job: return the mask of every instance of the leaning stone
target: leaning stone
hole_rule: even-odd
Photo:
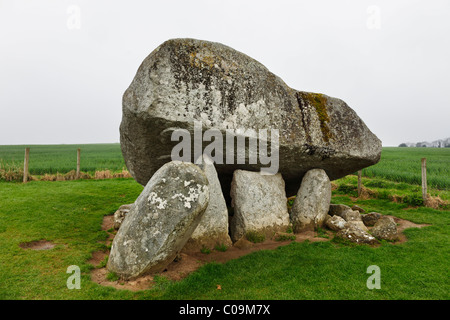
[[[398,234],[397,225],[392,217],[390,217],[384,216],[377,221],[371,230],[371,233],[377,238],[381,240],[390,240],[392,241],[397,239],[398,238]]]
[[[344,228],[346,223],[346,222],[342,217],[338,216],[337,215],[333,216],[328,215],[325,221],[325,225],[330,229],[336,231],[338,231]]]
[[[374,226],[375,224],[382,216],[380,213],[375,212],[371,212],[366,214],[361,215],[362,220],[366,226]]]
[[[235,170],[231,187],[232,206],[234,209],[234,214],[230,224],[231,237],[233,241],[237,241],[249,232],[256,232],[265,235],[266,238],[271,238],[276,231],[286,231],[289,225],[289,215],[287,209],[287,198],[286,198],[284,182],[281,174],[271,175],[263,175],[258,172],[253,172],[241,170]]]
[[[364,213],[365,211],[364,209],[357,205],[354,205],[350,208],[355,211],[359,211],[360,213]]]
[[[328,213],[331,217],[332,216],[336,215],[341,216],[344,211],[351,210],[351,209],[349,206],[341,204],[330,204]]]
[[[303,178],[301,185],[290,212],[290,218],[295,233],[299,233],[303,231],[310,231],[322,227],[329,210],[331,195],[331,186],[330,181],[325,171],[321,169],[314,169],[308,171]]]
[[[205,247],[211,249],[218,245],[225,245],[229,248],[232,244],[228,231],[229,226],[228,217],[228,211],[219,180],[213,163],[207,156],[203,156],[203,160],[199,167],[204,171],[209,182],[209,187],[210,193],[208,206],[199,224],[186,244],[183,251],[189,252],[197,251]]]
[[[125,279],[132,279],[149,273],[162,271],[169,263],[173,261],[191,236],[201,219],[203,214],[207,207],[209,198],[208,180],[203,171],[196,164],[173,161],[166,164],[155,173],[137,199],[124,220],[113,241],[107,267],[109,271],[113,272]]]
[[[349,240],[350,241],[359,244],[369,244],[373,245],[378,243],[377,239],[373,236],[367,232],[359,228],[358,226],[350,224],[345,228],[336,233],[336,237]]]
[[[156,170],[171,159],[171,152],[178,141],[171,141],[171,133],[177,129],[186,129],[193,135],[193,121],[202,121],[204,131],[213,128],[218,130],[225,142],[226,130],[242,129],[246,131],[275,128],[279,130],[279,171],[285,179],[288,196],[298,192],[302,178],[307,171],[318,167],[325,170],[332,181],[378,162],[381,155],[381,142],[369,129],[356,113],[342,100],[322,94],[295,90],[257,61],[246,55],[220,43],[191,39],[171,39],[158,46],[141,64],[132,82],[123,95],[122,121],[120,127],[120,139],[122,151],[129,173],[144,186]],[[229,187],[222,189],[228,193],[233,171],[237,169],[256,171],[269,166],[258,161],[255,165],[246,159],[245,164],[223,162],[216,166],[221,182]],[[225,156],[227,147],[224,142],[222,150]],[[258,146],[263,139],[257,137]],[[243,137],[251,134],[238,133]],[[256,159],[260,159],[260,150]],[[234,148],[235,156],[238,148]],[[195,161],[193,157],[188,161]]]
[[[117,230],[119,229],[126,215],[129,211],[132,205],[133,204],[126,204],[128,205],[123,205],[119,207],[119,208],[114,214],[114,229]]]

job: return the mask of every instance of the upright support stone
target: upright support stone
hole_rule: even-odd
[[[302,179],[301,185],[291,211],[290,216],[293,227],[295,233],[299,233],[303,231],[310,231],[323,226],[330,207],[331,193],[331,183],[325,171],[321,169],[314,169],[308,171]]]
[[[230,224],[231,237],[233,241],[237,241],[250,232],[254,232],[269,238],[273,236],[275,232],[280,231],[285,232],[289,225],[289,216],[287,208],[287,201],[284,182],[281,174],[271,175],[262,175],[258,172],[253,172],[241,170],[235,170],[231,187],[232,206],[234,209],[234,215]]]

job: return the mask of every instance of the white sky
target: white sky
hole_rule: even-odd
[[[351,0],[346,1],[228,0],[150,1],[46,0],[0,0],[0,144],[34,144],[118,142],[122,95],[132,80],[142,60],[155,48],[167,39],[185,37],[221,42],[257,59],[294,89],[322,93],[343,99],[354,109],[367,125],[383,142],[384,146],[450,137],[450,0],[404,1]]]

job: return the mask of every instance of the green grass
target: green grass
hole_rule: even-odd
[[[125,166],[124,160],[121,151],[120,144],[95,144],[73,145],[32,145],[28,146],[22,145],[0,145],[0,167],[13,166],[23,167],[25,147],[30,147],[29,173],[35,175],[65,173],[76,169],[77,157],[77,149],[81,148],[81,171],[86,172],[91,174],[95,172],[108,169],[114,172],[122,170]]]
[[[102,217],[113,213],[120,205],[133,202],[142,190],[141,186],[131,179],[113,179],[109,180],[64,181],[58,182],[33,181],[26,184],[0,182],[0,299],[449,299],[449,254],[450,212],[421,207],[409,208],[407,204],[393,202],[384,199],[354,200],[336,192],[331,201],[349,205],[358,204],[368,212],[375,211],[400,217],[418,223],[427,223],[433,225],[420,229],[408,229],[405,233],[409,241],[398,246],[384,241],[379,249],[366,246],[350,246],[329,241],[293,243],[275,250],[259,251],[223,264],[213,263],[207,264],[181,281],[171,281],[164,277],[157,277],[156,285],[152,289],[136,292],[101,286],[91,281],[89,272],[93,267],[87,263],[94,251],[106,249],[104,243],[108,233],[101,230]],[[381,290],[367,290],[366,282],[369,275],[366,271],[369,265],[378,265],[381,269]],[[25,250],[18,246],[21,242],[45,239],[57,244],[54,249],[46,251]],[[69,276],[66,271],[71,264],[81,268],[81,290],[67,290],[66,283]],[[221,285],[222,290],[217,290],[217,284]]]
[[[363,176],[370,177],[378,177],[397,182],[402,182],[419,185],[421,184],[421,158],[427,158],[427,182],[429,187],[440,189],[450,189],[450,148],[411,148],[389,147],[384,147],[382,150],[381,160],[375,165],[362,170]]]

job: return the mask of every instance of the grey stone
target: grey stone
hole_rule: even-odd
[[[132,82],[123,95],[122,121],[120,127],[120,138],[123,155],[129,172],[140,184],[145,185],[156,170],[171,159],[171,151],[178,141],[171,142],[171,133],[178,128],[187,129],[193,138],[194,120],[201,121],[204,130],[215,128],[225,137],[227,129],[279,129],[279,171],[284,177],[288,195],[296,195],[305,172],[314,168],[323,168],[332,181],[378,162],[381,154],[381,142],[350,107],[344,101],[323,94],[298,91],[289,87],[278,77],[257,61],[242,53],[219,43],[190,39],[173,39],[165,42],[158,47],[142,62]],[[259,163],[249,164],[248,157],[244,164],[217,164],[216,169],[226,194],[229,190],[234,170],[239,169],[256,171],[269,165]],[[224,142],[224,154],[227,147]],[[210,143],[204,142],[204,147]]]
[[[360,215],[359,211],[354,211],[350,209],[339,214],[344,220],[348,222],[353,221],[362,221],[361,218],[361,213]]]
[[[342,217],[336,215],[334,216],[327,215],[327,217],[325,221],[325,225],[330,229],[336,231],[338,231],[344,228],[345,228],[346,222]]]
[[[162,271],[169,263],[173,261],[191,236],[201,219],[203,214],[207,207],[209,198],[208,180],[203,171],[196,164],[174,161],[166,164],[157,171],[149,181],[125,218],[113,241],[107,267],[109,271],[114,272],[124,279],[131,279],[149,273]]]
[[[368,232],[370,230],[364,225],[363,221],[359,220],[349,220],[351,221],[347,221],[345,227],[355,226],[359,228],[364,231]]]
[[[362,220],[366,226],[374,226],[375,224],[382,216],[380,213],[375,212],[371,212],[366,214],[361,215]]]
[[[372,235],[379,239],[386,240],[396,240],[398,237],[398,233],[397,226],[393,218],[391,217],[384,216],[377,221],[371,230]]]
[[[207,156],[203,156],[203,161],[199,166],[205,173],[209,183],[209,189],[210,193],[208,206],[199,224],[186,244],[183,251],[197,251],[205,247],[211,249],[218,245],[225,245],[229,248],[232,244],[228,231],[229,224],[228,217],[228,211],[219,180],[213,162]]]
[[[349,206],[341,204],[330,204],[328,213],[331,217],[332,216],[336,215],[341,216],[344,211],[351,210],[351,209]]]
[[[284,187],[284,182],[281,174],[271,175],[263,175],[258,172],[253,172],[241,170],[235,170],[231,190],[232,206],[234,209],[234,214],[230,224],[231,238],[234,242],[238,240],[249,232],[255,232],[260,234],[264,234],[266,238],[271,238],[276,231],[286,231],[289,225],[289,215],[287,209],[287,200]]]
[[[114,229],[117,230],[119,229],[126,215],[129,211],[132,205],[133,204],[126,204],[128,205],[123,205],[119,207],[119,208],[114,214]]]
[[[357,226],[353,224],[349,224],[345,228],[341,230],[336,233],[336,237],[346,239],[352,242],[359,244],[369,244],[373,245],[378,243],[377,239],[373,236],[367,232],[363,230]]]
[[[306,173],[302,180],[301,185],[290,212],[290,217],[294,232],[299,233],[303,231],[313,230],[322,227],[329,210],[331,195],[331,186],[330,181],[325,171],[321,169],[312,169]]]

